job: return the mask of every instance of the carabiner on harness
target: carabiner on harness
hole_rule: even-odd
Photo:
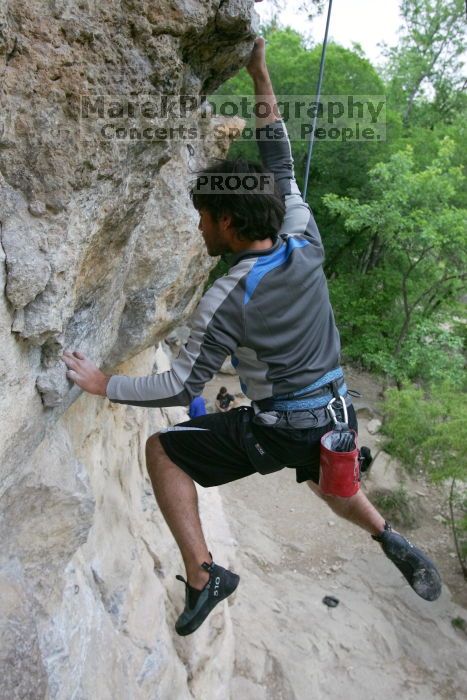
[[[345,425],[348,426],[348,413],[345,398],[341,397],[338,399],[334,397],[327,405],[327,409],[336,426],[342,421],[338,421],[336,414],[335,409],[336,408],[343,411],[344,421]],[[333,406],[336,402],[341,404],[341,406]]]

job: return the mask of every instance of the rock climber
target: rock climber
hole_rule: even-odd
[[[251,406],[201,416],[150,436],[146,446],[147,468],[157,503],[179,547],[186,571],[185,588],[185,608],[175,623],[178,635],[194,633],[218,603],[232,594],[239,582],[238,575],[214,562],[205,540],[198,510],[196,483],[204,487],[216,486],[257,473],[266,474],[286,467],[295,469],[297,483],[305,482],[335,513],[369,532],[419,596],[432,602],[441,592],[440,574],[427,556],[390,526],[360,490],[348,498],[324,494],[320,488],[320,438],[333,427],[328,405],[333,395],[346,404],[350,429],[357,430],[356,416],[339,363],[340,345],[323,269],[324,249],[310,207],[302,199],[295,179],[289,139],[279,111],[266,64],[264,39],[257,37],[247,68],[253,81],[257,105],[261,101],[263,118],[257,117],[257,141],[263,169],[247,160],[225,160],[202,172],[205,176],[214,173],[273,173],[276,189],[272,192],[240,192],[218,194],[193,187],[192,201],[200,216],[199,225],[209,256],[230,254],[230,269],[204,294],[191,321],[191,335],[168,372],[136,378],[105,374],[79,351],[66,351],[63,356],[68,378],[89,393],[108,397],[112,402],[148,407],[189,405],[230,355],[241,381],[242,391],[253,401]]]
[[[215,403],[216,409],[220,412],[225,412],[231,409],[235,401],[235,397],[231,394],[228,393],[227,388],[223,386],[220,388],[219,392],[216,397]]]

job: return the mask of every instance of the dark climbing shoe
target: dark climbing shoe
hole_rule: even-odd
[[[393,531],[390,525],[386,523],[384,531],[379,535],[371,537],[380,543],[385,554],[397,567],[417,594],[425,600],[434,601],[440,596],[442,584],[440,575],[432,561],[420,550],[404,537],[398,533]]]
[[[364,473],[368,472],[373,462],[373,458],[371,453],[370,448],[366,447],[367,446],[362,446],[359,451],[360,473]]]
[[[186,587],[185,604],[184,610],[176,622],[175,627],[177,633],[183,636],[188,635],[197,630],[215,606],[234,592],[238,585],[240,577],[236,574],[214,563],[209,564],[205,562],[200,566],[210,573],[209,579],[202,591],[192,588],[182,576],[177,574],[176,578],[184,582]]]

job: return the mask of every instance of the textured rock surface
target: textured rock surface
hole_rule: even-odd
[[[210,157],[225,155],[229,137],[214,135],[215,118],[194,113],[189,118],[206,140],[104,140],[95,129],[83,129],[80,96],[106,95],[119,100],[143,94],[155,99],[162,94],[208,94],[242,65],[252,46],[253,0],[151,2],[144,0],[70,1],[11,0],[0,4],[0,460],[2,552],[0,562],[0,659],[3,698],[154,698],[223,697],[232,665],[232,638],[228,614],[222,608],[198,635],[196,650],[189,640],[173,640],[172,625],[183,600],[183,587],[171,580],[181,562],[157,510],[143,467],[144,441],[151,431],[181,417],[172,411],[147,411],[109,405],[106,401],[85,397],[68,383],[59,356],[64,348],[79,348],[109,371],[137,356],[124,370],[138,374],[161,368],[166,360],[149,349],[189,316],[198,301],[209,268],[188,194],[189,175]],[[228,562],[232,543],[222,524],[222,508],[215,493],[203,496],[202,506],[223,559]],[[213,663],[204,667],[206,642],[215,650]]]
[[[220,607],[197,636],[196,641],[174,639],[173,623],[184,602],[184,587],[173,578],[181,569],[181,559],[158,509],[144,468],[144,447],[146,436],[170,422],[185,419],[186,409],[144,411],[133,407],[114,406],[98,398],[82,396],[46,435],[29,460],[18,467],[18,479],[2,494],[0,578],[0,662],[2,673],[2,698],[29,698],[55,698],[187,698],[194,697],[221,698],[230,680],[233,662],[233,638],[229,614]],[[225,521],[217,492],[200,493],[200,506],[205,528],[218,557],[233,564],[234,544]],[[129,374],[167,368],[167,359],[161,351],[148,350],[121,368]],[[206,645],[214,656],[214,662],[205,668]]]
[[[4,7],[0,23],[3,40],[2,95],[2,125],[0,131],[0,163],[1,239],[7,268],[6,295],[13,314],[12,330],[21,338],[41,348],[38,387],[47,406],[59,405],[68,390],[55,368],[57,355],[64,346],[78,345],[98,361],[113,364],[127,359],[159,339],[181,318],[193,311],[207,267],[196,234],[196,217],[187,195],[187,173],[203,163],[206,156],[223,154],[229,140],[187,143],[178,139],[121,141],[103,139],[97,129],[84,129],[80,97],[106,95],[124,101],[141,93],[155,100],[162,94],[203,94],[212,90],[240,66],[251,46],[251,2],[171,2],[118,2],[50,3],[51,14],[45,17],[42,3],[15,2]],[[203,134],[211,126],[194,114],[192,120]]]

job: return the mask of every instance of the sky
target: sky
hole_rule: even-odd
[[[376,65],[382,62],[381,52],[377,45],[383,41],[390,45],[397,44],[397,31],[401,23],[399,15],[399,0],[333,0],[329,34],[330,38],[350,49],[353,41],[359,43],[370,61]],[[324,35],[327,9],[327,2],[324,13],[315,19],[311,24],[304,14],[298,13],[298,9],[302,3],[301,0],[293,0],[286,3],[286,8],[279,17],[281,24],[286,24],[301,32],[311,36],[316,43],[321,43]],[[255,9],[263,20],[271,17],[272,3],[268,0],[256,3]]]

